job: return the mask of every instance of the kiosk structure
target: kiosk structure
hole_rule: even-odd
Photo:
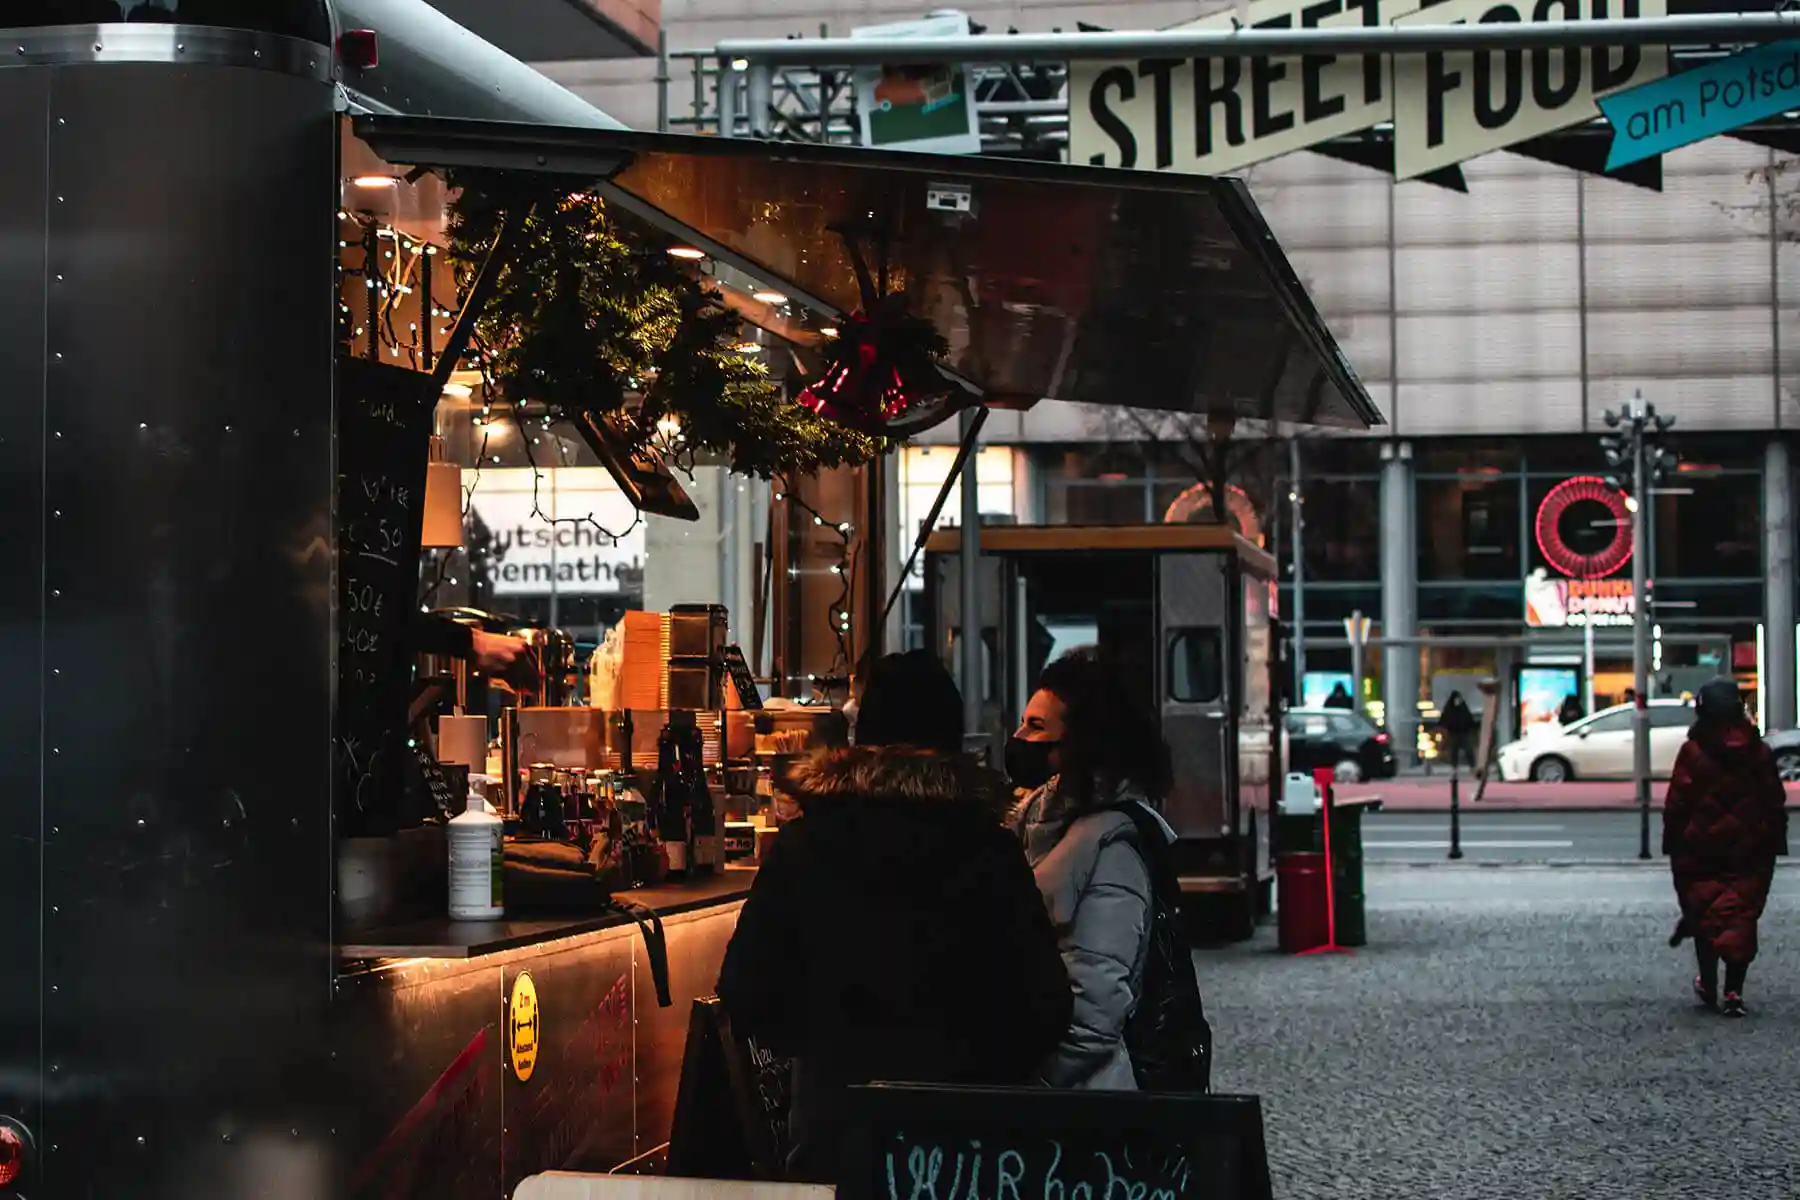
[[[1246,938],[1270,904],[1271,780],[1280,778],[1274,676],[1275,560],[1226,524],[1134,527],[997,527],[981,531],[978,587],[984,621],[983,732],[997,744],[1017,725],[1041,668],[1066,651],[1092,646],[1147,688],[1144,700],[1159,712],[1175,769],[1175,784],[1163,813],[1178,835],[1175,863],[1199,929],[1226,938]],[[927,543],[926,573],[931,643],[954,667],[961,659],[961,532],[936,532]]]

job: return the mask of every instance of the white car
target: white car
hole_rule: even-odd
[[[1547,726],[1502,747],[1498,756],[1501,778],[1506,781],[1562,782],[1573,779],[1631,778],[1633,764],[1630,705],[1617,705],[1565,726]],[[1674,699],[1649,701],[1651,776],[1667,778],[1695,717],[1691,704]]]

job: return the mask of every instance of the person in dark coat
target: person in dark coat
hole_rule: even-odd
[[[1558,710],[1558,723],[1564,726],[1569,726],[1580,720],[1584,715],[1583,707],[1578,697],[1573,694],[1568,694]]]
[[[1436,729],[1440,736],[1453,770],[1463,761],[1474,767],[1474,737],[1478,723],[1472,711],[1458,690],[1452,690],[1436,722]]]
[[[1720,960],[1726,964],[1722,1010],[1727,1016],[1744,1016],[1743,990],[1748,969],[1757,952],[1757,926],[1770,890],[1776,856],[1786,853],[1787,820],[1784,791],[1771,752],[1747,717],[1735,681],[1720,678],[1703,686],[1696,700],[1696,720],[1673,768],[1663,814],[1663,852],[1669,857],[1682,914],[1676,937],[1693,936],[1699,970],[1693,987],[1706,1007],[1720,1007],[1717,973]]]
[[[1331,692],[1324,701],[1324,707],[1345,710],[1350,710],[1354,707],[1350,694],[1341,682],[1335,683]]]
[[[803,812],[772,841],[728,947],[716,990],[737,1032],[794,1061],[787,1172],[795,1181],[835,1182],[849,1086],[873,1080],[1024,1086],[1057,1046],[1072,1017],[1073,996],[1055,933],[1028,864],[1003,820],[1011,800],[1003,779],[962,755],[961,695],[940,662],[926,654],[887,657],[876,665],[860,702],[856,747],[821,751],[788,772],[781,785]]]

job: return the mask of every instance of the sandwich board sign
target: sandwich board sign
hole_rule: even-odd
[[[1286,58],[1194,58],[1070,64],[1070,158],[1084,164],[1197,174],[1231,174],[1275,157],[1392,123],[1397,179],[1421,176],[1600,116],[1599,96],[1649,83],[1667,75],[1667,49],[1643,46],[1382,55],[1309,55]],[[1529,24],[1664,16],[1668,0],[1444,0],[1423,6],[1416,0],[1251,0],[1247,24],[1250,28],[1410,27],[1452,24]],[[1183,29],[1228,31],[1234,26],[1230,12],[1182,25]]]

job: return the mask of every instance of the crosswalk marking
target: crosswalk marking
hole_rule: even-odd
[[[1567,849],[1573,847],[1574,842],[1570,840],[1471,840],[1463,839],[1460,844],[1463,849]],[[1381,849],[1399,850],[1414,849],[1448,849],[1450,843],[1447,839],[1439,840],[1367,841],[1362,844],[1366,850]]]
[[[1486,825],[1470,824],[1466,820],[1462,827],[1465,832],[1496,833],[1564,833],[1568,827],[1563,824],[1514,824]],[[1368,823],[1365,827],[1366,831],[1384,833],[1440,833],[1448,827],[1448,816],[1444,820],[1429,824],[1410,824]]]

